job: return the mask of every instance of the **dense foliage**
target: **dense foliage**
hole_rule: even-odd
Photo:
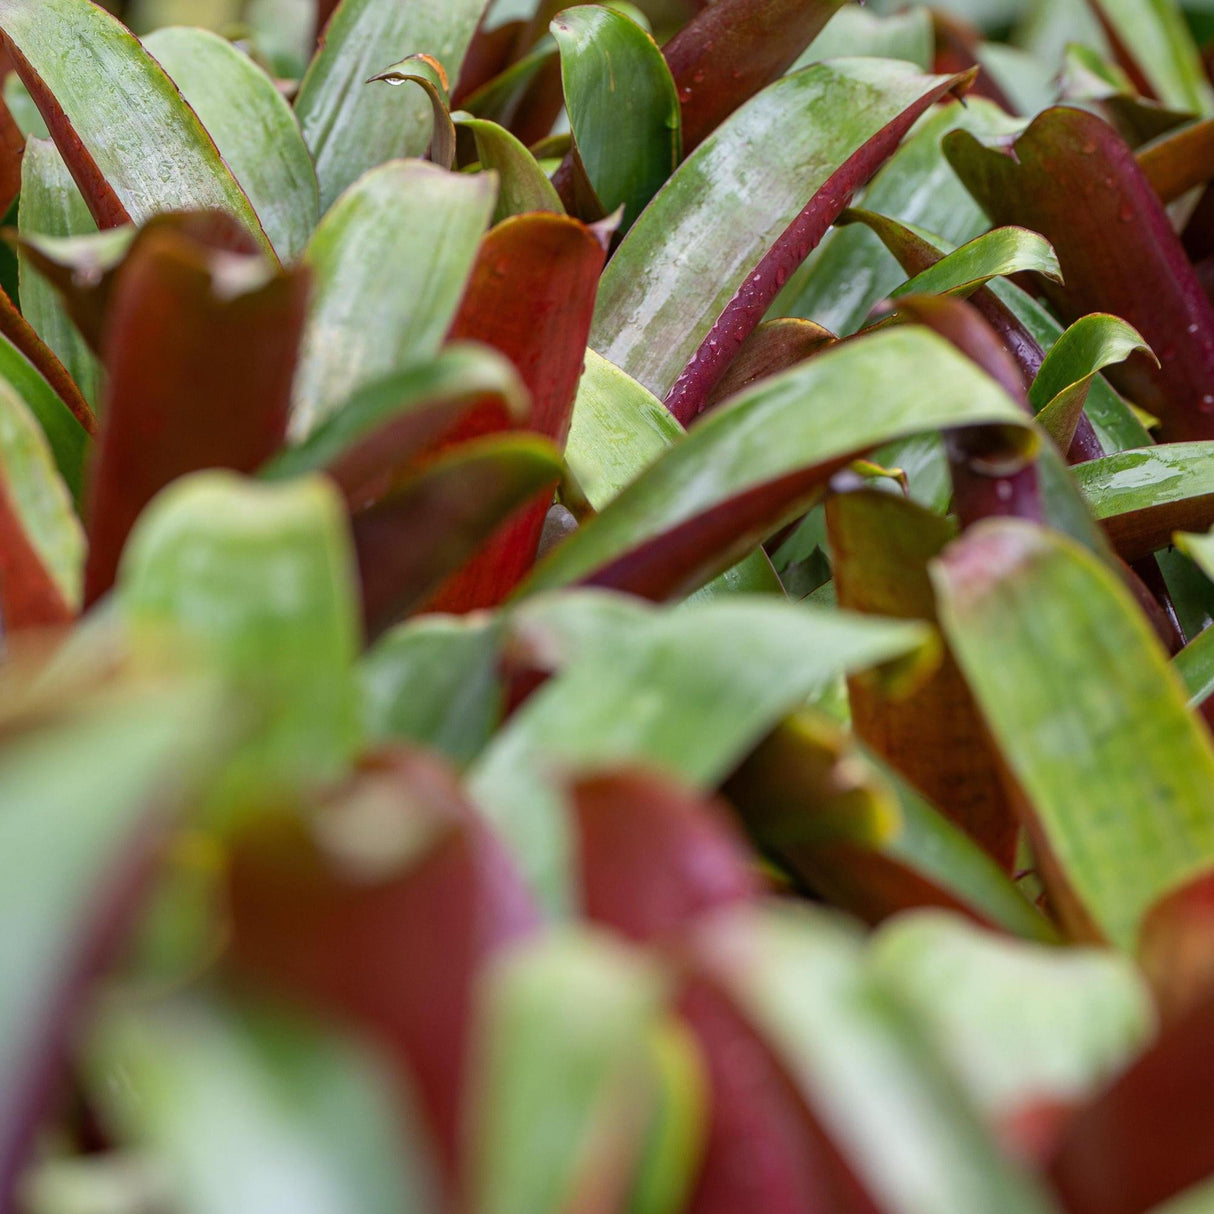
[[[1205,1214],[1214,1204],[1214,91],[1214,10],[1165,0],[952,0],[935,8],[804,0],[566,4],[544,0],[114,0],[1,0],[0,209],[10,212],[0,282],[0,1210],[39,1214]]]

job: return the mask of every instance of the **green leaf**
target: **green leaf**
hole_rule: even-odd
[[[476,1047],[483,1064],[474,1082],[472,1116],[475,1133],[469,1180],[475,1208],[487,1214],[555,1214],[575,1208],[609,1208],[605,1194],[637,1167],[645,1129],[659,1096],[649,1038],[660,1023],[667,986],[657,969],[610,938],[584,933],[564,934],[519,949],[495,964],[488,975]]]
[[[1061,273],[1056,256],[1048,241],[1035,232],[1013,226],[993,229],[948,254],[892,292],[893,298],[918,294],[943,294],[966,297],[994,278],[1033,270],[1056,281],[1061,281]]]
[[[438,1183],[422,1132],[403,1115],[400,1089],[388,1090],[378,1059],[339,1038],[304,1023],[214,1000],[181,997],[161,1004],[107,1008],[88,1037],[86,1062],[97,1102],[123,1142],[142,1151],[164,1175],[174,1206],[185,1214],[221,1214],[256,1209],[266,1214],[338,1214],[354,1208],[366,1214],[433,1213],[439,1209]]]
[[[1149,434],[1132,410],[1102,376],[1098,375],[1090,381],[1085,409],[1106,451],[1116,451],[1145,446],[1151,442]],[[994,280],[989,287],[1004,305],[1008,307],[1042,348],[1047,357],[1064,333],[1063,327],[1046,308],[1015,284],[1005,280]]]
[[[424,52],[440,62],[454,80],[486,3],[481,0],[342,0],[326,29],[324,39],[300,87],[296,107],[305,140],[313,156],[319,178],[321,213],[326,213],[337,197],[369,169],[395,158],[421,156],[430,144],[432,126],[431,102],[420,90],[398,91],[364,83],[389,61]]]
[[[720,572],[784,520],[809,504],[838,467],[895,438],[952,426],[989,424],[1021,428],[1027,423],[1022,411],[993,382],[943,340],[918,327],[901,327],[836,347],[783,374],[761,381],[706,418],[538,567],[526,588],[538,589],[609,576],[614,562],[642,553],[670,570],[676,553],[690,571],[683,585],[692,587]],[[756,524],[746,525],[744,514],[722,522],[738,531],[711,551],[696,537],[683,544],[679,528],[706,514],[744,498],[754,502],[761,492],[772,496]],[[805,399],[814,400],[812,422],[806,422]]]
[[[496,665],[501,638],[501,624],[474,616],[468,619],[438,615],[424,615],[386,633],[358,664],[363,696],[366,734],[374,742],[409,741],[441,752],[458,765],[466,765],[483,749],[497,726],[504,706],[504,695]]]
[[[475,764],[470,775],[472,793],[513,849],[533,888],[555,909],[569,904],[568,832],[559,797],[547,778],[552,768],[650,762],[700,787],[711,788],[785,715],[839,674],[865,669],[921,652],[930,633],[920,625],[818,611],[761,597],[735,597],[654,613],[650,621],[633,629],[626,645],[589,649],[534,695],[512,717]]]
[[[588,348],[565,451],[566,462],[582,493],[594,510],[602,510],[622,490],[685,435],[683,428],[654,396],[625,373]],[[696,592],[696,597],[707,599],[726,593],[782,593],[782,587],[764,554],[756,552]]]
[[[963,1094],[924,1039],[920,1026],[866,964],[860,932],[847,920],[813,908],[771,907],[720,918],[699,935],[696,952],[752,1026],[765,1037],[821,1128],[874,1208],[893,1214],[971,1214],[979,1210],[1002,1214],[1045,1214],[1055,1208],[1038,1185],[997,1151]]]
[[[495,224],[513,215],[539,211],[563,214],[565,209],[552,183],[532,154],[511,132],[494,122],[459,110],[452,118],[457,128],[469,130],[473,135],[482,169],[493,170],[499,177],[499,195],[493,218]]]
[[[826,27],[802,54],[792,70],[827,60],[851,56],[861,56],[909,61],[923,71],[931,71],[934,54],[934,34],[930,9],[920,6],[887,15],[847,5],[834,15]]]
[[[1163,105],[1205,116],[1214,113],[1214,92],[1206,76],[1199,51],[1192,37],[1180,7],[1174,0],[1091,0],[1093,6],[1106,20],[1128,56],[1134,60]]]
[[[44,567],[52,577],[66,605],[77,611],[81,601],[85,538],[69,492],[55,466],[49,444],[29,409],[8,382],[0,378],[0,485]]]
[[[37,421],[49,444],[57,469],[75,500],[81,496],[88,437],[83,427],[42,375],[6,337],[0,336],[0,376],[21,399]]]
[[[352,525],[361,576],[364,624],[367,637],[374,638],[409,613],[421,609],[447,580],[475,555],[516,511],[540,497],[550,501],[562,469],[559,453],[550,441],[525,432],[514,432],[457,444],[372,506],[354,515]]]
[[[382,82],[396,88],[411,82],[420,86],[430,100],[432,113],[432,133],[429,149],[429,159],[443,169],[450,170],[456,161],[456,133],[450,109],[449,80],[441,63],[424,53],[416,53],[372,76],[366,83]]]
[[[526,417],[527,397],[513,364],[486,346],[456,342],[445,347],[431,359],[409,365],[357,390],[342,407],[323,420],[301,443],[284,450],[261,471],[264,478],[278,480],[314,471],[328,471],[350,497],[364,480],[382,476],[439,441],[462,417],[490,403],[499,407],[505,420],[521,421]]]
[[[681,123],[679,101],[670,71],[653,37],[628,17],[599,5],[583,5],[563,10],[550,26],[560,52],[564,91],[576,152],[605,214],[624,207],[621,231],[625,233],[678,165],[681,155]]]
[[[1173,658],[1173,666],[1189,693],[1189,703],[1196,708],[1214,695],[1214,627],[1207,626]]]
[[[359,642],[352,553],[344,509],[334,489],[320,477],[267,486],[223,472],[203,472],[179,480],[152,503],[134,530],[124,555],[118,590],[120,611],[138,645],[156,648],[183,645],[222,672],[257,721],[258,729],[223,773],[215,799],[220,811],[243,810],[276,795],[291,795],[299,783],[332,779],[342,774],[359,740],[356,691],[352,669]]]
[[[986,138],[1018,132],[1022,125],[988,100],[970,97],[964,106],[947,104],[930,112],[873,180],[863,196],[863,208],[939,234],[951,248],[973,239],[989,228],[989,221],[957,178],[941,151],[941,139],[951,130],[965,127]],[[772,311],[782,315],[810,318],[843,336],[860,329],[874,306],[903,281],[903,273],[875,235],[862,226],[835,227],[798,272],[794,274]]]
[[[252,205],[199,120],[165,73],[120,22],[90,0],[45,0],[34,7],[23,0],[0,0],[0,27],[20,57],[22,81],[31,89],[45,115],[51,106],[62,113],[59,147],[81,186],[95,218],[106,228],[131,220],[141,223],[160,211],[216,208],[232,214],[268,247],[268,242]],[[80,60],[80,47],[88,46],[87,68]]]
[[[1124,361],[1137,351],[1152,354],[1143,337],[1131,326],[1113,315],[1097,313],[1082,318],[1069,327],[1049,351],[1029,391],[1029,398],[1040,423],[1052,436],[1061,451],[1068,450],[1094,378],[1104,368]]]
[[[929,910],[898,918],[875,934],[869,949],[869,968],[921,1019],[935,1051],[944,1059],[997,1131],[1046,1103],[1070,1104],[1086,1100],[1114,1078],[1152,1039],[1156,1018],[1150,991],[1137,967],[1118,954],[1087,948],[1060,949],[998,936],[955,915]]]
[[[799,711],[780,723],[732,775],[724,788],[763,854],[829,902],[875,923],[918,905],[947,906],[980,922],[1033,940],[1052,941],[1057,937],[1044,917],[1034,909],[993,859],[894,771],[818,711]]]
[[[775,82],[735,113],[687,159],[621,245],[604,275],[590,345],[659,396],[666,394],[753,269],[760,252],[772,246],[841,164],[944,79],[919,75],[904,65],[878,60],[847,60],[811,67]],[[762,166],[762,173],[739,172],[741,165]]]
[[[1171,543],[1172,534],[1179,529],[1205,530],[1214,520],[1214,442],[1170,443],[1118,453],[1073,467],[1072,472],[1095,517],[1102,521],[1118,551],[1128,559],[1136,559]]]
[[[1102,937],[1124,950],[1133,948],[1143,914],[1155,901],[1214,863],[1214,750],[1208,734],[1187,708],[1187,696],[1144,617],[1113,572],[1072,542],[1028,523],[1003,519],[976,527],[947,551],[933,570],[942,626],[1030,812],[1034,842],[1055,907],[1074,932]]]
[[[56,146],[46,140],[29,139],[22,162],[22,183],[18,212],[18,231],[23,241],[35,233],[58,238],[95,233],[96,225]],[[95,407],[100,395],[102,370],[98,360],[68,316],[54,288],[34,268],[26,255],[18,254],[20,303],[23,316],[61,361],[86,400]]]
[[[295,390],[294,434],[303,437],[360,387],[409,363],[436,353],[455,314],[482,235],[492,213],[496,188],[492,176],[452,174],[418,160],[383,164],[353,185],[326,214],[309,244],[306,259],[315,274],[314,298]]]
[[[126,684],[102,696],[78,697],[75,710],[48,725],[8,732],[0,757],[0,895],[6,922],[23,926],[4,934],[0,957],[0,1200],[12,1204],[14,1175],[30,1147],[49,1093],[47,1084],[64,1051],[88,977],[87,959],[124,938],[139,865],[148,861],[173,814],[196,787],[204,758],[213,758],[219,720],[217,697],[199,685]]]
[[[285,262],[301,255],[319,217],[317,176],[293,112],[268,75],[229,42],[206,30],[177,27],[160,29],[144,39],[144,45],[173,80],[206,128],[258,215],[269,240]]]

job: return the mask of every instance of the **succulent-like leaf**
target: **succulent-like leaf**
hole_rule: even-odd
[[[981,845],[1009,872],[1014,864],[1019,824],[1001,785],[997,757],[989,745],[978,710],[953,657],[948,653],[927,682],[908,696],[891,701],[855,678],[848,689],[855,732]],[[955,536],[955,528],[945,520],[900,497],[871,490],[832,496],[826,510],[839,606],[869,614],[936,621],[935,601],[927,566]]]
[[[498,950],[527,936],[538,926],[537,916],[500,847],[468,806],[450,774],[430,757],[397,750],[367,762],[361,773],[322,804],[312,828],[297,818],[262,818],[234,840],[231,868],[233,959],[236,969],[258,984],[298,996],[358,1027],[376,1042],[419,1095],[446,1179],[454,1179],[466,1111],[462,1094],[469,1069],[468,1041],[476,989],[483,967]]]
[[[932,1041],[1005,1142],[1026,1154],[1040,1156],[1075,1105],[1095,1095],[1150,1042],[1157,1018],[1142,974],[1122,956],[1093,949],[1060,949],[999,936],[955,916],[930,911],[901,917],[878,931],[870,946],[869,965],[918,1015]]]
[[[510,428],[525,421],[529,406],[528,395],[512,364],[491,349],[459,341],[445,347],[433,359],[412,364],[357,391],[344,406],[320,423],[304,441],[281,452],[262,471],[263,477],[277,480],[313,471],[325,471],[337,484],[352,509],[363,509],[383,496],[408,468],[421,465],[457,433]]]
[[[706,6],[662,49],[678,90],[686,151],[691,152],[742,104],[780,77],[841,7],[841,0],[777,0],[776,4],[759,0],[724,0],[719,4]]]
[[[517,368],[532,401],[526,427],[563,449],[568,436],[605,249],[595,231],[570,218],[542,213],[514,217],[495,227],[484,240],[450,333],[451,338],[480,341],[502,352]],[[486,550],[445,585],[432,605],[433,609],[459,612],[494,606],[504,599],[534,565],[551,491],[492,539]]]
[[[579,489],[593,509],[600,510],[684,435],[683,428],[652,394],[618,368],[588,349],[585,353],[585,368],[579,386],[566,447],[566,461]],[[783,593],[780,583],[765,554],[759,549],[696,593],[707,598],[722,593]]]
[[[457,129],[470,131],[474,139],[481,168],[495,171],[499,178],[499,194],[492,222],[498,223],[514,215],[542,211],[563,214],[565,209],[551,182],[530,151],[507,129],[494,122],[461,111],[452,116]]]
[[[441,584],[470,560],[503,523],[561,477],[559,452],[546,440],[527,434],[508,434],[459,445],[351,520],[362,582],[363,616],[369,640],[430,600]]]
[[[196,685],[124,685],[99,700],[95,694],[58,719],[8,736],[0,752],[0,789],[6,809],[2,817],[3,900],[11,923],[23,923],[23,931],[7,933],[0,964],[0,1202],[15,1205],[16,1182],[55,1087],[63,1057],[94,979],[128,935],[154,860],[175,815],[198,786],[207,760],[218,754],[219,702],[213,692]]]
[[[679,935],[700,917],[720,907],[748,899],[758,892],[758,882],[749,870],[747,851],[722,806],[683,788],[677,781],[636,768],[586,774],[577,779],[568,793],[577,839],[578,886],[584,915],[642,944]]]
[[[96,232],[96,226],[58,150],[48,140],[30,139],[22,163],[22,187],[18,213],[18,232],[23,239],[37,233],[60,238]],[[21,315],[59,359],[86,402],[94,404],[100,395],[101,365],[68,316],[53,287],[34,268],[27,256],[18,254]]]
[[[80,609],[85,538],[67,489],[55,467],[47,441],[27,407],[8,383],[0,379],[0,496],[6,534],[0,548],[0,609],[6,631],[17,631],[25,627],[66,623]]]
[[[342,504],[335,491],[318,477],[272,487],[244,480],[228,472],[206,472],[182,480],[164,493],[140,521],[126,552],[117,595],[121,613],[138,645],[155,653],[181,645],[198,652],[238,690],[239,700],[258,722],[254,735],[224,769],[213,796],[216,812],[236,812],[295,795],[299,786],[342,775],[358,741],[357,707],[352,669],[358,638],[352,559]]]

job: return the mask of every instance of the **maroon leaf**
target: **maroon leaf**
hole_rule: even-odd
[[[1085,111],[1057,106],[1041,114],[1014,144],[1014,156],[985,146],[967,132],[955,131],[944,139],[945,151],[959,176],[997,224],[1020,223],[1044,234],[1058,254],[1066,286],[1044,282],[1041,288],[1067,322],[1094,311],[1110,311],[1135,325],[1160,358],[1161,368],[1139,353],[1108,375],[1140,405],[1160,418],[1165,441],[1214,437],[1214,309],[1202,290],[1162,205],[1128,146],[1110,126]]]
[[[1068,1214],[1144,1214],[1214,1173],[1214,996],[1210,996],[1166,1031],[1157,1043],[1105,1093],[1076,1115],[1063,1135],[1049,1170]]]
[[[866,142],[832,174],[762,258],[726,306],[664,400],[676,419],[686,426],[703,410],[712,392],[724,376],[742,343],[755,331],[789,277],[817,245],[860,188],[865,185],[891,155],[918,118],[945,95],[963,96],[974,80],[973,72],[948,78],[927,91],[882,130]],[[723,6],[718,5],[704,12],[706,17]]]
[[[676,933],[699,916],[715,908],[749,898],[758,892],[758,884],[750,870],[746,848],[722,806],[686,789],[666,777],[639,771],[623,771],[578,779],[571,789],[571,803],[579,841],[580,888],[586,915],[641,943]]]
[[[455,1176],[462,1125],[462,1087],[474,982],[486,959],[500,947],[533,931],[539,918],[502,848],[464,800],[454,776],[439,761],[419,753],[396,751],[369,759],[351,783],[326,800],[309,829],[302,817],[264,818],[249,825],[233,844],[230,869],[231,962],[244,978],[302,999],[370,1034],[418,1091],[450,1179]]]
[[[562,461],[548,441],[529,435],[512,434],[459,445],[448,455],[433,462],[389,496],[354,517],[352,524],[362,583],[365,627],[370,640],[408,613],[421,607],[447,578],[473,556],[504,521],[559,479]]]
[[[178,476],[212,466],[252,472],[279,448],[286,432],[291,388],[306,308],[309,279],[306,268],[284,271],[258,254],[233,254],[167,225],[151,229],[133,248],[116,285],[104,345],[107,383],[103,425],[93,460],[89,516],[90,548],[85,577],[85,601],[91,604],[112,585],[122,547],[135,520],[154,495]]]
[[[1200,1002],[1202,998],[1214,992],[1214,873],[1207,871],[1163,897],[1145,916],[1139,938],[1138,958],[1151,983],[1162,1014],[1166,1020],[1174,1019]]]
[[[935,47],[932,70],[937,73],[956,73],[972,69],[980,65],[978,52],[982,41],[982,35],[973,25],[952,14],[933,8],[932,15]],[[974,87],[974,94],[992,101],[1010,114],[1016,113],[1016,108],[987,71],[979,72]]]
[[[20,192],[21,184],[21,168],[25,145],[25,137],[0,96],[0,214],[6,214]]]
[[[26,629],[67,625],[74,617],[74,613],[34,547],[4,483],[0,478],[0,621],[6,634]]]
[[[909,780],[1009,872],[1013,871],[1020,826],[1013,806],[1004,794],[997,757],[989,744],[982,718],[955,661],[947,651],[938,669],[911,694],[893,700],[857,678],[848,683],[853,724],[857,734]],[[870,490],[838,495],[828,499],[826,511],[839,606],[878,615],[936,621],[935,601],[927,566],[955,536],[954,526],[904,498]]]
[[[735,110],[755,94],[785,73],[843,4],[843,0],[721,0],[706,7],[664,46],[663,53],[675,81],[681,106],[684,154],[689,154]]]
[[[843,1166],[810,1119],[801,1096],[764,1041],[711,980],[697,975],[685,985],[677,1008],[696,1036],[707,1071],[713,1100],[704,1160],[687,1214],[737,1214],[741,1211],[761,1211],[765,1214],[804,1214],[811,1211],[830,1211],[834,1214],[878,1214],[853,1182],[843,1181]]]
[[[526,429],[552,440],[560,451],[565,446],[593,313],[598,281],[607,252],[598,232],[566,216],[537,213],[508,218],[485,236],[450,337],[482,341],[506,355],[515,365],[533,401]],[[442,588],[431,607],[436,611],[461,612],[495,606],[507,596],[534,564],[555,479],[546,492],[490,541],[486,549]]]
[[[708,410],[758,380],[780,372],[828,348],[838,340],[834,334],[809,320],[793,318],[775,320],[759,325],[743,345],[723,377],[709,396],[705,406]]]
[[[97,426],[95,416],[70,375],[57,356],[43,341],[18,311],[5,291],[0,287],[0,332],[39,372],[88,434],[95,434]]]

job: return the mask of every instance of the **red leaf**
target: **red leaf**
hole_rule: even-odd
[[[708,398],[705,408],[709,409],[757,381],[785,370],[828,348],[838,340],[834,334],[811,321],[797,318],[783,318],[761,324],[742,346],[726,373]]]
[[[1143,1214],[1214,1173],[1214,997],[1209,997],[1163,1034],[1159,1041],[1105,1093],[1076,1115],[1062,1137],[1049,1169],[1068,1214]]]
[[[1066,286],[1043,282],[1043,291],[1067,322],[1096,311],[1110,311],[1136,326],[1161,359],[1159,369],[1141,353],[1108,374],[1137,403],[1160,418],[1165,441],[1214,437],[1214,309],[1206,297],[1161,204],[1129,147],[1109,125],[1083,110],[1056,107],[1041,114],[1014,145],[1014,156],[982,146],[969,132],[954,131],[943,141],[947,156],[962,179],[996,224],[1021,224],[1044,234],[1058,254]]]
[[[5,291],[0,287],[0,332],[38,371],[80,423],[88,435],[95,434],[97,426],[95,416],[65,367],[19,312]]]
[[[878,1214],[853,1182],[838,1184],[845,1167],[812,1124],[802,1098],[765,1043],[712,982],[696,976],[686,984],[677,1008],[694,1032],[707,1067],[712,1096],[711,1116],[704,1161],[687,1214],[738,1214],[744,1210],[768,1214],[805,1214],[830,1211],[834,1214]]]
[[[447,578],[480,549],[501,524],[559,478],[560,460],[550,443],[528,435],[510,434],[457,446],[448,455],[428,465],[395,492],[353,517],[352,525],[362,584],[365,625],[370,640],[408,613],[421,607]]]
[[[708,910],[752,897],[759,887],[749,867],[747,850],[723,807],[689,791],[667,778],[639,771],[625,771],[578,779],[570,793],[578,835],[583,909],[589,918],[606,924],[632,939],[643,942],[675,933]]]
[[[539,213],[513,217],[496,226],[484,239],[450,338],[479,340],[501,351],[514,363],[533,400],[527,429],[552,440],[562,451],[567,437],[593,313],[598,281],[605,259],[605,247],[593,229],[565,216]],[[441,589],[431,609],[459,613],[498,605],[533,566],[554,482],[545,494],[492,539],[486,548]]]
[[[687,155],[749,98],[784,74],[827,24],[844,0],[720,0],[706,7],[664,46],[663,52],[677,88],[682,111],[683,147]]]
[[[664,400],[675,417],[686,426],[704,409],[710,395],[728,369],[743,342],[755,331],[784,285],[849,204],[855,193],[864,186],[897,148],[903,138],[923,113],[947,94],[962,96],[973,82],[973,72],[948,79],[929,90],[853,154],[829,178],[766,253],[724,309]],[[719,5],[705,11],[705,17],[723,7]]]
[[[5,634],[29,628],[53,627],[70,623],[74,614],[31,542],[4,483],[0,479],[0,618]]]
[[[499,844],[464,800],[455,777],[436,759],[401,749],[367,761],[361,774],[329,800],[310,835],[299,817],[252,823],[234,844],[230,869],[233,963],[240,974],[306,1001],[368,1033],[417,1088],[450,1178],[454,1178],[462,1125],[462,1091],[474,982],[486,959],[500,947],[533,931],[539,917]]]
[[[6,214],[20,192],[21,184],[21,167],[25,145],[25,138],[4,101],[0,96],[0,214]],[[0,72],[0,83],[6,73]]]
[[[105,342],[107,386],[103,425],[93,462],[89,513],[90,549],[85,578],[85,602],[93,602],[112,585],[124,541],[141,511],[156,493],[180,475],[215,466],[251,473],[277,449],[285,436],[292,382],[306,308],[309,278],[305,268],[283,272],[258,256],[228,252],[165,224],[148,230],[133,249],[117,280]],[[216,218],[215,224],[236,226],[235,221]]]

